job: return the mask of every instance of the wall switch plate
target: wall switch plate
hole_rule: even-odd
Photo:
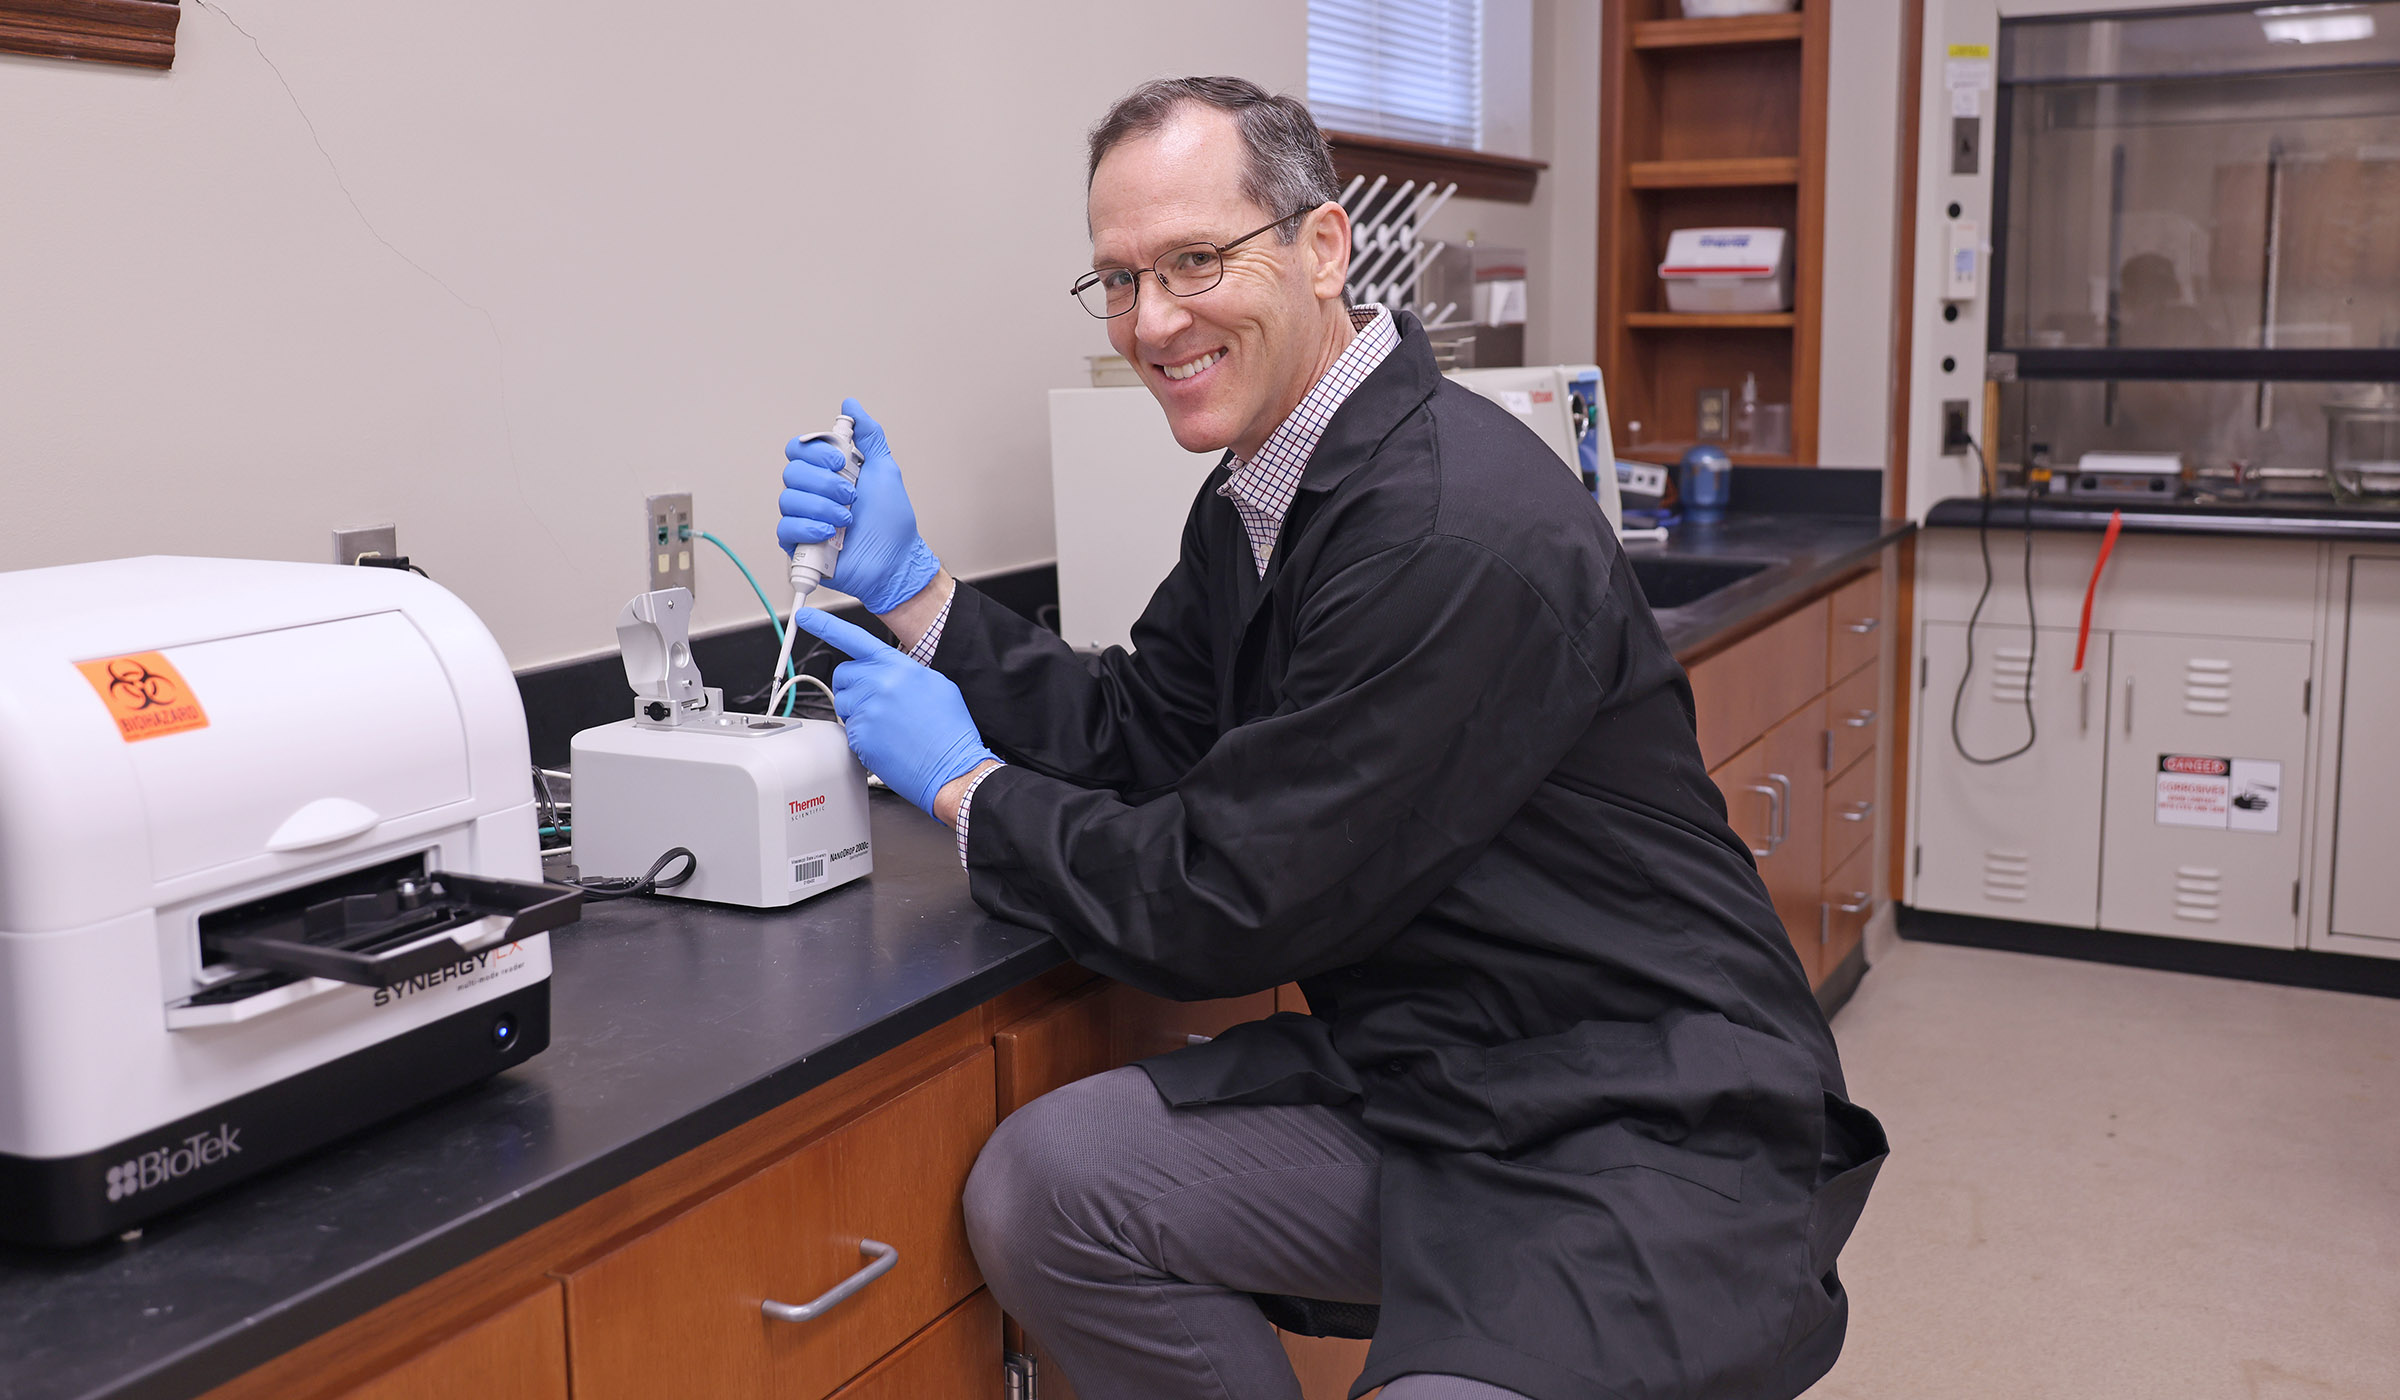
[[[1727,438],[1729,429],[1731,390],[1723,388],[1700,389],[1697,395],[1695,437],[1703,441],[1721,442]]]
[[[645,592],[681,587],[696,594],[693,555],[697,538],[692,516],[692,495],[687,492],[648,496],[646,503],[646,539],[649,562]]]
[[[1953,118],[1951,142],[1951,174],[1971,176],[1978,174],[1981,118],[1977,116],[1958,116]]]
[[[334,563],[346,566],[356,565],[361,555],[388,558],[397,557],[396,524],[382,524],[371,526],[335,529],[332,533],[332,554]]]

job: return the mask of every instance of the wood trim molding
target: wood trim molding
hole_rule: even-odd
[[[0,52],[39,57],[65,58],[164,69],[172,67],[176,33],[181,13],[179,4],[160,0],[0,0]]]
[[[1533,200],[1540,172],[1548,168],[1546,162],[1349,132],[1326,131],[1338,176],[1345,182],[1355,176],[1385,176],[1395,184],[1405,179],[1458,184],[1458,196],[1524,204]]]

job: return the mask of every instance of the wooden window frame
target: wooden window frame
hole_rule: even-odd
[[[1540,172],[1547,169],[1547,163],[1459,148],[1342,131],[1326,131],[1338,176],[1345,182],[1355,176],[1386,176],[1394,185],[1405,179],[1444,184],[1456,181],[1459,196],[1522,204],[1532,203]]]
[[[0,0],[0,53],[110,63],[158,69],[171,69],[181,9],[173,0]]]

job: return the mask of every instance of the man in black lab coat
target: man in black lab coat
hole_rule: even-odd
[[[1364,1376],[1392,1398],[1794,1397],[1832,1365],[1848,1309],[1833,1266],[1885,1148],[1874,1118],[1848,1103],[1830,1031],[1696,747],[1690,693],[1601,514],[1551,451],[1500,408],[1444,380],[1414,318],[1343,302],[1350,236],[1321,138],[1300,104],[1228,78],[1153,83],[1127,97],[1092,134],[1093,272],[1077,286],[1191,450],[1232,449],[1197,493],[1176,564],[1121,649],[1088,659],[946,575],[920,541],[880,429],[860,423],[869,463],[854,491],[834,481],[824,449],[790,448],[785,543],[851,531],[834,582],[884,616],[913,659],[817,613],[801,622],[859,655],[835,681],[854,747],[891,785],[957,828],[975,899],[995,914],[1051,932],[1086,966],[1167,997],[1224,998],[1298,979],[1312,1006],[1054,1093],[1005,1122],[980,1161],[966,1203],[977,1254],[996,1296],[1050,1348],[1084,1400],[1280,1399],[1298,1391],[1254,1294],[1382,1305]]]

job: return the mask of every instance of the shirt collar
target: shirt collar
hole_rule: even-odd
[[[1302,475],[1336,409],[1400,343],[1394,316],[1386,306],[1369,303],[1349,310],[1355,337],[1252,458],[1231,457],[1231,474],[1217,489],[1218,494],[1279,522],[1295,498]]]

